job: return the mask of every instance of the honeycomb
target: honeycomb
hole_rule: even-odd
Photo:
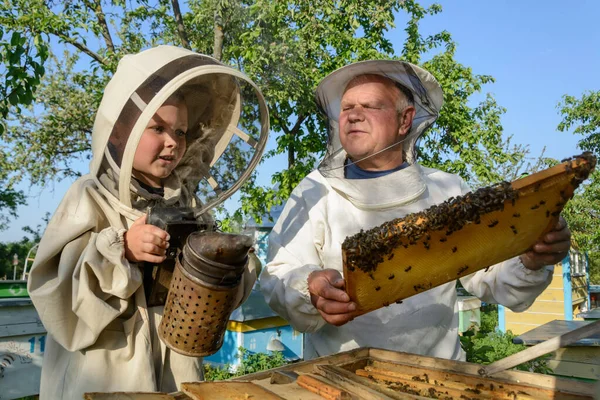
[[[423,211],[390,221],[372,229],[360,232],[347,238],[342,245],[342,252],[346,290],[357,306],[356,316],[395,303],[399,303],[406,298],[470,274],[526,252],[546,233],[555,225],[564,206],[573,195],[574,191],[589,175],[595,166],[596,158],[590,153],[583,153],[552,167],[509,183],[504,182],[477,190],[433,206]]]

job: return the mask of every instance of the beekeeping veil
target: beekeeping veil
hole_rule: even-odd
[[[257,86],[242,73],[221,63],[210,57],[172,46],[159,46],[122,59],[115,74],[107,86],[96,118],[92,139],[93,157],[90,170],[98,179],[108,198],[116,204],[123,214],[128,210],[143,208],[134,195],[144,191],[132,177],[133,160],[141,137],[149,121],[166,101],[175,98],[186,103],[188,113],[187,149],[181,161],[165,181],[165,197],[146,193],[154,205],[167,206],[176,205],[171,199],[194,206],[197,216],[222,202],[234,193],[250,175],[260,160],[268,134],[268,111],[263,97]],[[195,201],[180,201],[185,193]]]
[[[324,78],[317,88],[316,99],[318,105],[329,121],[328,144],[326,154],[319,167],[319,171],[326,177],[340,174],[347,156],[340,143],[339,130],[340,103],[346,88],[353,78],[363,75],[379,75],[390,79],[405,93],[410,92],[416,112],[411,129],[401,140],[403,146],[404,158],[410,164],[414,163],[416,156],[416,147],[419,138],[427,128],[431,126],[438,116],[443,102],[443,94],[440,86],[433,75],[421,68],[408,62],[388,60],[373,60],[355,63],[341,68]]]

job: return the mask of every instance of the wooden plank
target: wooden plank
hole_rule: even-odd
[[[339,367],[330,365],[317,365],[315,367],[315,372],[326,378],[360,398],[383,400],[412,398],[413,399],[420,399],[420,397],[406,397],[390,389],[385,388],[370,380],[359,376],[351,372]]]
[[[505,358],[501,360],[496,361],[491,364],[480,369],[479,373],[484,376],[490,376],[494,374],[514,367],[537,358],[554,351],[559,348],[568,346],[577,342],[585,340],[594,335],[600,335],[600,320],[593,323],[580,326],[576,329],[555,337]]]
[[[600,347],[570,347],[559,349],[551,355],[551,359],[559,361],[567,361],[585,364],[589,364],[596,365],[600,366]]]
[[[589,379],[600,380],[600,365],[580,363],[576,362],[559,360],[550,360],[546,363],[553,371],[554,375]]]
[[[85,393],[83,397],[86,400],[176,400],[176,397],[170,395],[165,393],[152,393],[134,392],[128,393],[124,392],[108,393],[97,393],[94,392],[90,393]]]
[[[529,309],[521,314],[538,313],[547,313],[559,315],[558,319],[564,317],[564,302],[555,301],[541,300],[536,300]]]
[[[298,377],[297,382],[298,385],[310,391],[319,395],[327,400],[349,400],[353,398],[350,393],[337,387],[328,380],[321,377],[318,377],[312,374],[305,374]]]
[[[387,362],[373,361],[372,365],[366,369],[372,368],[381,371],[388,371],[387,374],[412,379],[416,376],[419,379],[424,379],[434,383],[439,382],[450,388],[463,390],[467,387],[478,389],[483,394],[491,397],[500,396],[507,398],[511,397],[510,393],[522,392],[524,397],[527,392],[527,395],[537,400],[553,399],[555,394],[553,390],[534,387],[526,384],[517,383],[506,380],[483,378],[478,376],[456,373],[428,368],[422,368]]]
[[[181,384],[181,390],[193,400],[219,400],[223,399],[238,400],[258,399],[263,400],[281,400],[283,398],[264,388],[251,382],[235,381],[222,381],[216,382],[189,382]]]
[[[561,288],[548,288],[542,292],[538,298],[538,299],[545,300],[560,301],[564,301],[564,294],[562,286]]]
[[[499,397],[495,397],[483,392],[479,389],[473,388],[463,385],[462,390],[445,385],[440,385],[441,382],[431,383],[424,380],[415,380],[410,377],[404,377],[394,376],[384,373],[380,370],[376,371],[370,370],[356,370],[357,375],[373,379],[390,389],[405,393],[418,394],[423,396],[436,398],[448,396],[452,398],[460,399],[463,395],[467,397],[471,394],[476,395],[478,399],[496,399]],[[533,400],[531,397],[526,400]]]
[[[588,285],[587,278],[584,276],[573,276],[571,282],[572,288],[586,288],[586,290]]]
[[[6,339],[7,340],[12,337],[30,335],[45,334],[46,330],[41,323],[19,323],[21,324],[4,325],[0,327],[0,340]]]
[[[551,314],[551,313],[546,314],[542,313],[531,313],[526,312],[522,313],[518,313],[506,314],[506,318],[507,324],[509,321],[517,323],[521,322],[533,324],[540,326],[552,321],[558,319],[564,318],[564,313]]]
[[[255,380],[252,382],[267,389],[283,398],[287,400],[323,400],[323,398],[317,394],[308,391],[301,387],[297,385],[295,381],[291,383],[287,384],[270,384],[270,379],[264,379],[260,380]],[[254,399],[257,400],[262,400],[260,399]]]
[[[572,398],[581,398],[580,395],[591,397],[595,394],[595,389],[593,385],[587,382],[583,382],[564,379],[549,375],[545,375],[521,371],[505,371],[495,375],[494,380],[503,379],[512,382],[526,382],[533,385],[571,395],[576,395]],[[404,364],[420,366],[425,368],[440,369],[458,373],[468,374],[478,376],[478,371],[481,367],[480,365],[471,363],[424,356],[408,353],[395,352],[381,349],[369,348],[369,354],[371,358],[383,361],[389,361]]]
[[[574,321],[554,320],[515,338],[514,342],[516,343],[528,345],[536,345],[560,335],[565,334],[583,326],[591,324],[594,321]],[[600,333],[594,333],[588,337],[580,340],[574,344],[571,345],[575,346],[600,346]]]
[[[242,380],[252,381],[270,378],[271,373],[275,370],[282,371],[293,371],[299,373],[309,373],[313,372],[314,365],[318,363],[336,365],[343,364],[367,358],[369,353],[369,348],[360,348],[345,352],[296,363],[286,365],[275,369],[262,371],[246,375],[233,379],[233,381]]]
[[[507,331],[511,331],[514,335],[520,335],[525,333],[539,326],[540,325],[534,324],[530,324],[519,322],[520,323],[511,322],[507,321],[505,326]]]

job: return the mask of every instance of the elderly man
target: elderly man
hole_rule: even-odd
[[[407,214],[420,211],[454,196],[465,194],[469,189],[458,176],[421,166],[415,160],[415,145],[419,137],[436,119],[442,104],[442,91],[434,77],[420,67],[399,61],[366,61],[344,67],[326,77],[317,89],[317,101],[331,122],[328,152],[319,169],[308,175],[294,190],[272,232],[269,241],[269,262],[260,279],[261,289],[269,305],[300,331],[306,332],[305,358],[309,359],[359,347],[371,346],[450,359],[464,359],[458,335],[458,319],[455,281],[408,298],[402,303],[379,309],[353,319],[351,314],[355,307],[343,289],[341,242],[348,236]],[[516,311],[525,311],[552,280],[552,265],[566,256],[570,243],[570,232],[562,218],[553,231],[544,236],[529,252],[461,279],[464,288],[486,302],[502,304]]]

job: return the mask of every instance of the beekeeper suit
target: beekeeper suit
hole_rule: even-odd
[[[341,246],[346,237],[443,202],[451,197],[465,194],[470,190],[458,176],[419,165],[415,159],[415,144],[424,131],[437,119],[443,100],[441,88],[433,76],[417,66],[398,61],[366,61],[344,67],[326,77],[317,90],[317,102],[329,119],[330,135],[327,153],[318,170],[313,171],[294,189],[269,238],[269,261],[260,278],[260,287],[268,304],[297,330],[305,332],[305,358],[312,358],[368,346],[457,360],[466,359],[459,342],[456,282],[450,282],[404,300],[402,304],[394,304],[357,317],[340,326],[327,323],[312,301],[308,283],[310,273],[327,269],[343,271]],[[391,85],[400,84],[403,92],[409,91],[415,110],[414,119],[402,141],[405,164],[390,173],[368,179],[348,179],[345,174],[350,161],[347,153],[340,143],[339,131],[340,101],[348,84],[356,77],[371,74],[385,77]],[[460,279],[466,290],[488,303],[500,303],[516,311],[524,311],[551,281],[553,267],[544,267],[536,271],[525,268],[518,257]],[[363,108],[373,107],[365,102]]]
[[[171,46],[160,46],[135,55],[124,57],[104,93],[93,128],[90,173],[78,179],[68,191],[51,220],[40,243],[28,283],[30,296],[48,333],[41,377],[40,399],[81,399],[84,392],[140,391],[176,391],[180,382],[202,380],[202,359],[182,356],[165,347],[156,334],[164,306],[146,307],[141,266],[124,258],[124,232],[152,206],[194,206],[199,218],[208,220],[204,205],[214,202],[214,198],[199,199],[199,182],[209,180],[214,187],[215,148],[222,153],[223,145],[231,141],[240,117],[240,86],[245,78],[242,74],[208,57]],[[142,133],[158,108],[176,93],[182,97],[188,110],[187,150],[181,161],[164,183],[164,196],[148,191],[131,177],[133,158]],[[250,263],[242,278],[237,303],[241,304],[249,293],[256,279],[255,264]],[[232,186],[221,187],[220,194],[231,192]],[[264,111],[264,102],[258,91],[259,107]],[[251,90],[256,86],[244,81]],[[263,131],[268,128],[263,117]]]

